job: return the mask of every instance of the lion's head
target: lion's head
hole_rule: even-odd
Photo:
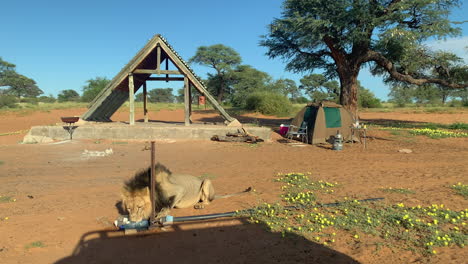
[[[130,220],[133,221],[140,221],[144,219],[148,219],[150,217],[152,210],[149,187],[150,185],[150,179],[151,169],[149,166],[148,168],[141,170],[136,173],[134,177],[125,182],[121,193],[122,199],[122,204],[124,208],[128,211]],[[162,173],[171,174],[171,171],[161,164],[159,163],[155,165],[155,175]]]
[[[134,190],[130,191],[124,188],[122,191],[122,203],[124,208],[128,211],[129,215],[130,221],[135,221],[137,222],[150,217],[152,209],[151,201],[150,196],[149,189],[150,188],[146,187],[142,189]]]

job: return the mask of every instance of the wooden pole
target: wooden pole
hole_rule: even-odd
[[[189,120],[191,124],[192,119],[191,121],[192,109],[192,85],[190,81],[188,81],[188,86],[189,102]]]
[[[134,105],[134,83],[133,74],[131,73],[129,73],[129,102],[130,112],[129,121],[130,125],[134,125],[135,124]]]
[[[154,174],[155,168],[155,142],[153,141],[151,141],[151,165],[150,184],[150,196],[151,200],[152,208],[150,219],[150,225],[152,225],[155,221],[155,172]]]
[[[148,118],[147,101],[147,89],[146,80],[143,84],[143,98],[144,114],[144,122],[147,123],[148,123]]]
[[[189,126],[190,124],[190,105],[189,88],[190,90],[188,79],[185,75],[184,80],[184,96],[185,114],[185,126]]]
[[[158,44],[157,49],[157,64],[156,71],[158,71],[157,75],[158,74],[159,76],[159,71],[161,70],[160,66],[161,62],[161,48]]]

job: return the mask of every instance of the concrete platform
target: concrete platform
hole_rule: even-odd
[[[173,139],[187,139],[210,140],[213,135],[225,136],[228,132],[237,133],[241,128],[239,127],[228,127],[224,125],[193,124],[186,126],[182,123],[163,123],[159,122],[141,123],[136,122],[134,126],[126,123],[121,123],[113,122],[111,123],[98,123],[86,124],[74,126],[73,139],[103,139],[126,140],[150,140]],[[69,139],[68,125],[60,125],[50,126],[34,126],[24,138],[23,143],[39,143],[54,140],[64,140]],[[266,141],[270,141],[272,130],[267,127],[263,127],[245,126],[244,129],[251,134],[257,136]]]

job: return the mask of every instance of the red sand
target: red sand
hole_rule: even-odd
[[[147,233],[143,236],[123,236],[121,232],[115,232],[111,222],[119,215],[115,205],[120,198],[119,191],[123,182],[137,170],[149,164],[150,153],[144,150],[144,142],[80,141],[54,145],[18,145],[25,132],[16,135],[0,136],[0,195],[15,197],[15,202],[0,203],[0,263],[141,263],[145,262],[176,263],[350,263],[356,261],[363,263],[464,263],[468,256],[467,251],[458,247],[444,248],[435,256],[428,259],[398,248],[393,252],[388,247],[376,252],[376,246],[371,243],[351,244],[352,239],[346,235],[339,237],[335,245],[326,247],[299,237],[284,239],[279,235],[265,231],[263,227],[249,224],[237,219],[226,219],[178,225],[166,230]],[[278,142],[279,136],[275,133],[273,143],[264,143],[254,147],[246,144],[197,141],[157,142],[157,159],[176,172],[210,176],[218,194],[236,192],[252,185],[257,191],[253,194],[215,201],[203,210],[187,209],[173,209],[174,216],[216,213],[249,208],[259,203],[279,201],[280,185],[272,180],[278,172],[311,172],[314,179],[340,183],[342,187],[333,194],[323,198],[324,202],[350,197],[358,198],[385,197],[385,203],[392,204],[403,202],[409,205],[445,204],[449,208],[459,210],[467,208],[467,201],[446,187],[457,182],[466,182],[468,173],[468,142],[467,138],[434,140],[424,137],[405,138],[392,135],[384,131],[370,130],[369,134],[377,139],[369,142],[367,151],[359,144],[345,144],[344,151],[338,152],[316,146],[292,147]],[[60,122],[59,116],[81,115],[84,108],[33,113],[25,115],[5,114],[0,115],[0,134],[28,129],[34,125],[46,125]],[[410,121],[427,121],[440,123],[467,122],[468,113],[445,114],[361,113],[362,119],[388,119]],[[171,121],[183,121],[183,110],[150,113],[153,119]],[[250,114],[239,119],[275,126],[287,120]],[[85,149],[102,151],[108,148],[114,149],[112,156],[85,159],[82,154]],[[202,111],[194,115],[194,121],[222,121],[215,113]],[[399,187],[414,190],[416,194],[408,195],[381,192],[381,187]],[[121,112],[114,115],[114,120],[126,120],[128,114]],[[28,247],[29,243],[41,241],[45,247]],[[398,153],[403,147],[415,151],[410,154]]]

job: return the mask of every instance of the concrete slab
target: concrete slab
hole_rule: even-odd
[[[236,133],[241,131],[241,127],[230,127],[223,125],[193,124],[186,126],[182,123],[163,123],[159,122],[141,123],[137,123],[133,126],[126,123],[116,123],[86,123],[78,126],[74,126],[73,139],[104,139],[127,140],[149,140],[172,139],[187,139],[210,140],[213,135],[223,136],[227,133]],[[35,126],[31,128],[25,139],[29,139],[32,137],[46,137],[55,140],[65,140],[70,138],[67,125],[58,125],[52,126]],[[266,141],[270,141],[272,130],[266,127],[245,126],[244,129],[251,134],[257,136]]]

